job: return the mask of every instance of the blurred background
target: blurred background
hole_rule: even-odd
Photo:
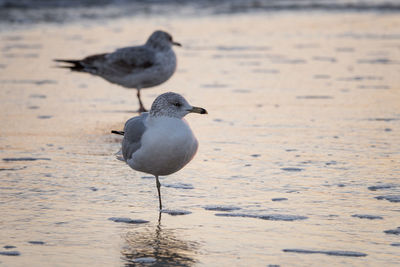
[[[247,1],[241,0],[224,0],[220,1],[210,0],[169,0],[165,1],[159,0],[101,0],[97,1],[91,0],[73,0],[69,1],[59,0],[20,0],[16,1],[8,0],[3,0],[0,2],[1,12],[1,20],[5,22],[20,23],[28,24],[42,22],[67,22],[78,19],[98,19],[102,20],[113,19],[121,17],[131,17],[137,15],[170,15],[179,16],[231,14],[254,12],[292,12],[301,11],[354,12],[398,12],[400,8],[400,3],[396,0],[280,0],[251,0]]]
[[[371,0],[245,1],[130,1],[126,0],[74,1],[16,1],[0,0],[0,225],[0,266],[322,266],[397,266],[400,261],[400,134],[400,2]],[[143,44],[154,30],[168,31],[183,47],[174,47],[178,62],[176,73],[160,86],[142,90],[142,98],[147,108],[160,93],[172,91],[182,94],[190,103],[208,109],[208,116],[187,115],[187,120],[199,141],[199,149],[193,161],[177,173],[161,178],[163,203],[170,212],[159,214],[154,177],[134,171],[114,156],[120,150],[121,137],[110,135],[110,130],[120,130],[137,108],[136,92],[107,82],[101,78],[57,68],[54,58],[79,59],[89,55],[114,51],[118,48]]]

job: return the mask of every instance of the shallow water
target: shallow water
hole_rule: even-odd
[[[0,265],[9,266],[122,266],[158,265],[245,266],[396,266],[400,261],[399,232],[400,152],[400,18],[396,15],[385,14],[269,13],[187,17],[151,16],[58,25],[43,25],[0,32],[0,117],[2,125],[0,133],[0,223]],[[141,44],[153,30],[160,28],[167,29],[184,47],[175,49],[178,56],[178,70],[167,83],[141,93],[147,108],[155,97],[165,91],[175,91],[182,94],[193,104],[208,109],[209,116],[188,115],[187,119],[197,135],[200,145],[198,153],[192,162],[178,173],[161,178],[163,203],[167,212],[159,214],[156,186],[153,177],[132,170],[114,157],[120,146],[120,137],[109,134],[111,129],[120,129],[137,108],[135,92],[110,84],[99,78],[55,68],[52,58],[75,58],[132,44]]]

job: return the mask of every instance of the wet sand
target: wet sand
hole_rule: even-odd
[[[396,266],[400,260],[399,236],[400,156],[400,20],[397,14],[317,13],[253,13],[247,14],[187,17],[157,16],[116,19],[103,22],[81,22],[13,29],[0,31],[0,118],[2,126],[0,133],[0,266],[122,266],[152,265],[209,266]],[[180,172],[161,179],[163,199],[167,212],[159,215],[155,182],[152,177],[132,170],[114,156],[120,146],[120,137],[110,135],[110,129],[120,129],[138,107],[135,92],[109,83],[99,78],[54,68],[53,58],[79,58],[90,54],[110,51],[123,46],[141,44],[155,28],[167,30],[184,46],[175,50],[178,57],[178,69],[174,76],[163,85],[143,91],[142,98],[148,108],[156,96],[167,91],[182,93],[191,104],[207,108],[209,116],[188,115],[187,119],[199,139],[200,147],[195,159]]]

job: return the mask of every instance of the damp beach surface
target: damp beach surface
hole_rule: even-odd
[[[103,20],[47,23],[25,26],[1,25],[0,36],[0,212],[0,266],[134,266],[138,265],[193,266],[395,266],[400,262],[399,232],[400,204],[400,21],[398,13],[316,12],[252,12],[225,14],[202,14],[195,16],[174,16],[170,14],[142,15]],[[154,179],[133,170],[114,156],[120,148],[121,137],[110,135],[110,130],[119,130],[137,107],[136,92],[109,83],[99,78],[54,68],[53,58],[79,58],[91,54],[111,51],[120,47],[141,44],[156,29],[168,30],[184,47],[175,49],[178,60],[177,72],[163,85],[142,91],[142,98],[147,108],[158,94],[168,91],[180,93],[192,103],[208,110],[209,116],[188,115],[187,119],[199,141],[199,150],[192,162],[178,173],[160,179],[165,211],[159,215],[157,192]]]

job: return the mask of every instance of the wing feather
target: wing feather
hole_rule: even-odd
[[[133,153],[138,150],[141,146],[141,139],[146,129],[145,121],[149,113],[143,113],[139,116],[130,119],[125,123],[124,132],[124,138],[122,142],[122,154],[125,161],[131,158]]]

